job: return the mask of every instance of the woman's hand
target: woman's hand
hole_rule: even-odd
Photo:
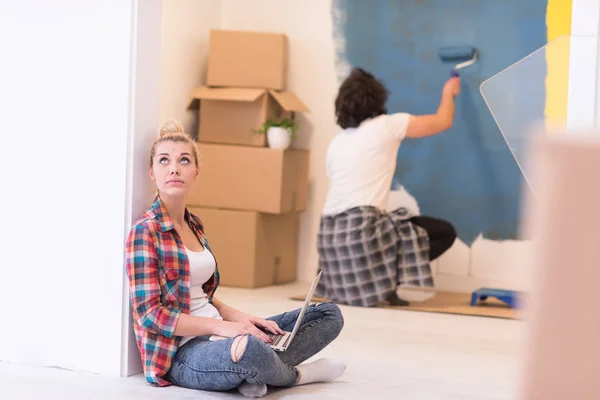
[[[214,330],[214,334],[224,337],[236,337],[234,336],[249,334],[261,340],[266,343],[272,343],[272,341],[266,334],[259,330],[256,326],[251,323],[246,323],[226,321],[220,321],[220,323],[216,326]]]
[[[245,315],[245,319],[250,323],[259,328],[264,329],[274,334],[284,335],[285,333],[274,321],[270,321],[259,317],[249,315]]]
[[[218,310],[225,321],[238,323],[245,327],[247,331],[243,332],[239,332],[236,334],[245,333],[249,333],[267,342],[272,342],[259,328],[266,330],[274,334],[278,334],[282,335],[286,333],[273,321],[268,321],[262,318],[246,314],[223,303],[217,299],[213,297],[213,304]],[[223,335],[216,332],[214,333],[221,336],[232,337],[224,335]],[[258,331],[260,335],[252,333]],[[238,329],[242,329],[239,325]]]
[[[238,312],[232,313],[228,316],[230,321],[238,322],[244,324],[251,324],[257,328],[261,328],[275,334],[283,335],[285,332],[279,328],[279,326],[273,321],[269,321],[262,318],[246,314],[236,310]]]

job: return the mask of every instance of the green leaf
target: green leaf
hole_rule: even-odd
[[[257,134],[265,134],[270,127],[279,127],[287,129],[291,132],[291,137],[294,141],[296,138],[297,123],[293,120],[288,118],[281,120],[277,120],[271,119],[267,120],[263,125],[256,129],[253,129],[253,132]]]

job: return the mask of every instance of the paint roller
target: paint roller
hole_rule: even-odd
[[[466,67],[471,65],[475,63],[477,59],[477,52],[474,47],[464,46],[452,46],[450,47],[443,47],[438,49],[438,55],[443,62],[456,62],[462,60],[466,60],[455,65],[451,73],[451,77],[458,77],[459,75],[458,70]]]

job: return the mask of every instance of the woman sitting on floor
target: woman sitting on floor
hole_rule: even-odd
[[[152,207],[133,225],[128,237],[126,260],[135,332],[146,380],[153,385],[164,386],[173,384],[194,389],[221,391],[237,388],[245,396],[258,397],[266,394],[267,386],[288,387],[315,382],[326,382],[339,378],[346,366],[340,361],[325,359],[306,364],[300,364],[320,351],[338,336],[343,326],[343,319],[340,309],[332,303],[312,305],[307,309],[297,334],[285,352],[275,352],[269,345],[272,341],[266,333],[281,334],[294,328],[300,309],[265,319],[243,313],[225,304],[214,297],[219,281],[217,264],[206,239],[203,226],[199,218],[187,210],[185,199],[198,174],[198,157],[195,145],[178,122],[167,122],[151,148],[149,174],[159,193]],[[212,341],[208,340],[211,335],[218,335],[227,339]]]
[[[399,148],[404,138],[420,138],[440,133],[450,128],[454,118],[454,99],[460,92],[460,78],[451,78],[444,86],[437,114],[417,116],[406,113],[385,114],[389,91],[373,75],[357,67],[342,84],[335,102],[337,123],[343,130],[336,135],[328,147],[326,164],[330,187],[322,213],[318,238],[319,268],[323,273],[316,291],[317,295],[339,303],[360,306],[374,306],[386,300],[393,305],[409,305],[396,294],[397,285],[434,287],[430,261],[438,257],[452,245],[456,237],[455,229],[449,222],[425,216],[412,216],[405,207],[387,213],[386,209]]]

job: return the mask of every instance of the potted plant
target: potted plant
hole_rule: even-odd
[[[267,135],[267,142],[270,148],[274,148],[285,149],[289,147],[292,141],[296,139],[297,124],[294,120],[288,118],[281,120],[268,119],[260,128],[254,130],[255,133]]]

